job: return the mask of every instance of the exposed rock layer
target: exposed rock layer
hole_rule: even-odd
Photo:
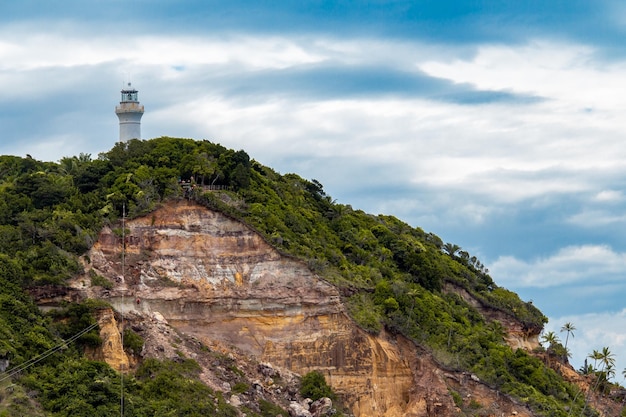
[[[313,274],[303,263],[281,255],[250,228],[221,214],[187,202],[170,203],[148,216],[127,221],[123,234],[105,227],[89,254],[91,273],[97,273],[116,283],[110,292],[86,285],[84,277],[76,281],[76,287],[87,296],[105,298],[120,312],[138,317],[162,317],[177,330],[210,343],[218,341],[223,345],[232,345],[263,361],[301,374],[314,369],[323,371],[335,391],[341,394],[356,416],[452,416],[457,412],[448,391],[453,379],[456,391],[465,393],[462,378],[441,371],[431,357],[404,338],[383,333],[375,337],[363,331],[347,316],[336,288]],[[521,407],[494,393],[482,395],[485,402],[498,403],[501,411],[510,412],[515,408],[519,416],[531,415]],[[125,257],[121,256],[123,240],[126,244]]]
[[[130,368],[130,361],[128,356],[122,348],[122,335],[119,328],[114,313],[111,309],[103,309],[98,311],[97,317],[102,343],[101,347],[96,349],[91,348],[87,350],[87,355],[93,359],[107,362],[110,366],[119,371],[127,372]]]

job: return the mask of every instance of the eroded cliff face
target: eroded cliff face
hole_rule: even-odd
[[[127,372],[130,368],[130,359],[122,347],[122,335],[113,311],[110,309],[102,309],[97,312],[97,319],[100,331],[100,336],[102,340],[102,346],[98,348],[88,348],[86,354],[93,360],[105,361],[113,368],[119,371]]]
[[[347,315],[336,288],[313,274],[303,263],[280,254],[250,228],[221,214],[188,202],[171,202],[148,216],[126,222],[123,237],[119,230],[103,229],[97,242],[90,251],[86,276],[75,280],[74,288],[85,296],[107,299],[119,313],[149,320],[160,317],[176,330],[211,345],[233,346],[258,360],[302,374],[314,369],[324,372],[333,389],[343,397],[355,416],[451,416],[457,413],[448,389],[452,386],[458,392],[472,396],[471,384],[480,385],[477,381],[464,382],[462,377],[441,371],[429,355],[404,338],[383,333],[373,336],[361,330]],[[485,403],[494,404],[504,414],[514,411],[520,416],[530,415],[524,408],[494,393],[480,396]],[[111,291],[89,286],[88,275],[96,273],[116,283]],[[116,363],[118,368],[130,365],[124,357],[109,353],[102,359]],[[126,243],[125,257],[121,256],[123,239]],[[113,347],[115,337],[107,338]],[[107,327],[113,334],[115,325]]]
[[[505,339],[508,345],[515,349],[523,349],[527,351],[533,351],[540,346],[539,339],[539,335],[542,329],[538,328],[525,328],[522,323],[502,311],[487,307],[483,305],[464,289],[450,284],[446,284],[444,291],[456,293],[468,303],[479,311],[482,316],[492,321],[497,321],[502,325],[505,332]]]

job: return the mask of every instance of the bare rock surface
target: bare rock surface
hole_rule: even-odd
[[[168,203],[149,215],[126,221],[123,239],[119,229],[105,227],[89,253],[85,276],[77,278],[73,284],[72,297],[102,298],[112,304],[118,316],[124,317],[144,339],[143,357],[173,358],[183,356],[196,359],[203,369],[202,380],[214,389],[226,392],[232,403],[245,405],[249,396],[268,396],[282,402],[291,415],[313,415],[295,398],[294,377],[315,370],[320,371],[356,417],[453,416],[459,413],[448,390],[453,389],[497,410],[499,415],[531,416],[526,408],[491,390],[480,382],[440,369],[432,356],[401,336],[387,334],[371,335],[361,329],[349,318],[336,288],[310,271],[304,263],[279,253],[251,228],[220,213],[184,201]],[[206,349],[232,359],[251,378],[258,378],[248,392],[240,395],[229,393],[227,366],[221,374]],[[134,365],[123,355],[115,355],[111,351],[101,356],[117,368]],[[114,284],[110,290],[89,286],[89,276],[101,275]],[[319,404],[312,408],[326,410],[328,404]],[[52,294],[46,294],[47,302],[55,298]],[[112,341],[111,350],[119,348]],[[113,334],[111,323],[106,329]],[[124,241],[127,248],[122,258]]]

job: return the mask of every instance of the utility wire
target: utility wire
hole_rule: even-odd
[[[67,346],[67,344],[72,343],[86,333],[98,326],[98,323],[94,323],[73,336],[34,358],[27,361],[7,371],[7,374],[0,378],[0,383],[11,377],[34,365],[44,359],[48,357],[59,350]]]
[[[125,203],[123,203],[122,224],[122,286],[123,284],[122,293],[122,300],[120,308],[121,322],[121,332],[122,354],[124,354],[124,287],[126,286],[125,277],[125,232]],[[120,375],[121,386],[120,401],[120,416],[124,417],[124,365],[123,360],[121,364]]]
[[[96,327],[99,323],[94,323],[68,339],[63,341],[57,345],[34,358],[27,361],[7,371],[3,377],[0,377],[0,383],[27,369],[65,347]],[[123,205],[122,230],[122,275],[123,283],[125,286],[125,204]],[[124,417],[124,366],[122,363],[121,370],[121,390],[120,411],[120,415]],[[124,341],[123,336],[124,318],[123,314],[124,298],[124,290],[122,290],[122,302],[120,310],[121,318],[121,324],[122,328],[121,337],[122,346]]]
[[[65,347],[96,327],[99,324],[96,322],[68,339],[49,349],[36,357],[29,360],[7,371],[3,377],[0,377],[0,383],[27,369]],[[122,275],[123,283],[125,286],[125,203],[123,209],[122,226]],[[122,362],[121,371],[121,390],[120,411],[120,415],[124,417],[124,366]],[[121,332],[121,341],[123,347],[123,336],[124,318],[123,314],[124,298],[124,290],[122,290],[122,302],[120,310],[122,331]]]

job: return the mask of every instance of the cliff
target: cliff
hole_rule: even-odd
[[[383,332],[374,336],[359,328],[349,317],[336,288],[311,272],[304,263],[280,254],[249,227],[225,216],[189,202],[170,202],[148,216],[126,221],[124,232],[105,226],[86,258],[86,275],[74,280],[72,297],[101,298],[111,303],[117,311],[144,331],[146,340],[166,330],[199,340],[206,346],[231,347],[255,360],[289,372],[301,374],[319,369],[355,416],[453,416],[458,412],[449,390],[460,393],[464,401],[473,400],[501,415],[531,416],[530,412],[523,406],[491,390],[472,375],[452,372],[440,368],[430,354],[402,336]],[[100,316],[102,337],[105,341],[100,357],[118,369],[129,365],[127,357],[121,353],[119,337],[115,337],[110,314]],[[88,284],[95,273],[115,283],[110,290]],[[162,341],[150,348],[147,340],[143,355],[157,355],[167,349]],[[126,245],[125,257],[121,246],[124,241]]]
[[[490,307],[484,305],[464,289],[448,283],[443,290],[457,294],[466,302],[473,307],[489,320],[499,322],[503,327],[505,331],[505,342],[514,349],[523,349],[527,351],[532,351],[540,347],[539,336],[541,329],[535,327],[529,328],[506,312]]]

